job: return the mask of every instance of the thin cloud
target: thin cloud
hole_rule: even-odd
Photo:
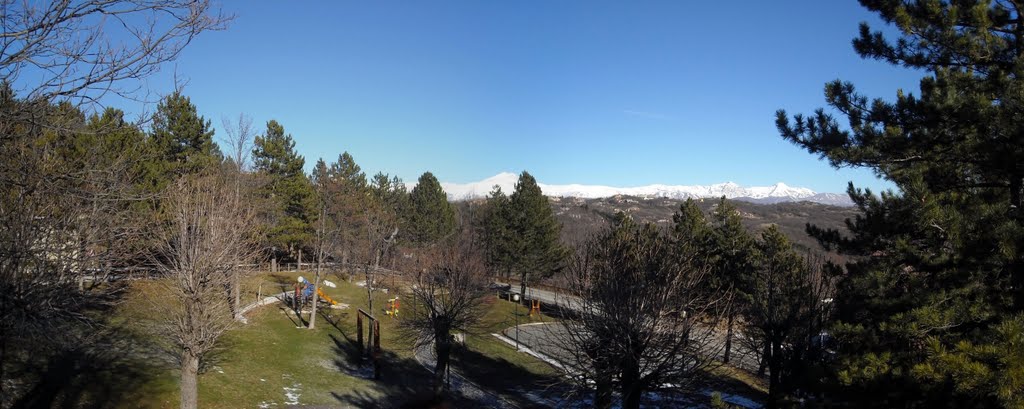
[[[642,111],[636,110],[623,110],[622,112],[627,115],[640,117],[652,119],[665,120],[670,120],[674,118],[670,115],[654,112]]]

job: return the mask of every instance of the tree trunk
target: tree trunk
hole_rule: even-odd
[[[602,370],[595,374],[595,394],[594,407],[598,409],[610,409],[612,406],[612,400],[613,396],[612,391],[613,386],[612,381],[611,372]]]
[[[623,409],[639,409],[643,392],[640,383],[641,376],[638,363],[634,362],[630,362],[623,366],[622,381],[621,392],[623,401],[622,406]]]
[[[520,277],[521,281],[520,290],[521,290],[520,295],[521,295],[520,304],[526,297],[527,275],[524,271]]]
[[[607,354],[601,344],[594,343],[586,346],[586,354],[593,363],[594,373],[594,384],[595,388],[594,405],[595,409],[611,409],[613,401],[613,387],[614,387],[612,375],[614,371],[608,363]]]
[[[373,305],[372,293],[373,287],[372,283],[373,281],[373,277],[371,273],[368,266],[364,268],[366,280],[366,285],[368,300],[368,311],[372,314],[374,314]]]
[[[232,310],[234,313],[236,319],[241,318],[240,305],[240,275],[238,271],[237,263],[232,269],[232,279],[231,283],[232,301]]]
[[[761,359],[759,364],[758,373],[757,373],[760,378],[765,376],[768,363],[771,357],[771,353],[770,344],[768,341],[765,341],[763,346]]]
[[[434,392],[436,396],[441,396],[445,388],[445,381],[444,377],[449,365],[451,348],[450,335],[446,332],[441,334],[436,334],[435,347],[436,362],[434,372]]]
[[[769,395],[766,408],[771,409],[778,408],[780,405],[780,396],[781,362],[781,342],[771,342],[771,358],[769,364],[770,377],[769,380]]]
[[[198,406],[198,393],[197,378],[199,366],[199,358],[188,350],[184,350],[181,365],[181,383],[180,387],[181,397],[181,403],[180,407],[183,409],[196,409]]]
[[[729,363],[730,361],[731,350],[733,334],[735,313],[730,309],[727,320],[727,331],[724,350],[723,359],[723,363]]]

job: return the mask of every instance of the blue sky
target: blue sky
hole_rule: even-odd
[[[228,30],[200,35],[176,61],[146,83],[150,90],[164,94],[172,88],[172,73],[188,80],[185,92],[218,129],[222,115],[250,114],[260,132],[268,119],[277,119],[294,138],[309,167],[320,156],[330,161],[347,149],[369,175],[381,170],[412,181],[429,169],[443,181],[471,182],[502,172],[528,170],[544,183],[575,183],[632,186],[648,184],[706,184],[731,181],[744,185],[768,185],[779,181],[820,191],[843,192],[848,181],[875,189],[891,187],[867,170],[836,169],[779,138],[773,122],[776,109],[807,113],[824,104],[823,84],[837,78],[852,81],[867,95],[891,98],[899,87],[916,93],[920,73],[858,58],[850,44],[862,20],[880,28],[880,22],[853,1],[721,2],[648,1],[558,1],[306,2],[254,1],[224,3],[224,10],[238,15]]]

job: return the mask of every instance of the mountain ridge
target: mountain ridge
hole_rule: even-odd
[[[781,182],[768,186],[743,187],[733,182],[728,182],[709,185],[674,185],[656,184],[634,187],[615,187],[599,185],[568,184],[564,185],[552,185],[537,182],[543,193],[550,197],[595,199],[618,196],[633,196],[643,198],[697,199],[718,197],[764,204],[805,201],[822,204],[838,206],[853,206],[852,202],[847,195],[834,193],[819,193],[807,188],[789,186]],[[441,185],[447,193],[449,200],[458,201],[477,199],[486,197],[496,184],[508,195],[513,191],[518,175],[508,172],[504,172],[477,182],[461,183],[442,182]]]

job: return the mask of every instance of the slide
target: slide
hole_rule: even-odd
[[[317,292],[319,296],[332,305],[336,305],[338,303],[332,299],[323,292],[322,290],[318,289]]]
[[[299,283],[306,283],[302,288],[302,295],[303,299],[308,299],[312,295],[314,288],[313,284],[301,276],[297,278]],[[317,288],[317,294],[326,301],[332,305],[337,305],[337,302],[325,294],[322,289]],[[324,284],[328,287],[335,288],[337,285],[329,281],[325,280]]]

